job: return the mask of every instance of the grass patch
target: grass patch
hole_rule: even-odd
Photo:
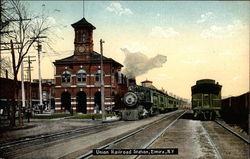
[[[54,115],[42,116],[32,116],[31,119],[50,119],[59,118],[71,116],[70,114],[52,114]]]
[[[93,118],[98,119],[102,119],[102,114],[78,114],[80,115],[75,115],[75,116],[68,118],[71,119],[92,119]],[[114,116],[112,114],[106,114],[106,117]]]

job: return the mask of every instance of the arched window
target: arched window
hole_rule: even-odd
[[[69,71],[65,70],[61,75],[62,81],[62,83],[69,83],[71,80],[71,73]]]
[[[77,82],[82,82],[82,83],[86,82],[87,78],[86,80],[87,75],[86,71],[84,69],[80,69],[77,73]]]
[[[98,69],[95,74],[95,82],[100,82],[101,80],[101,71],[102,70]]]
[[[85,42],[86,40],[86,33],[84,31],[82,37],[82,42]]]

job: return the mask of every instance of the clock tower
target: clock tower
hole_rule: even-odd
[[[87,19],[83,18],[77,22],[73,24],[72,23],[72,28],[73,26],[75,32],[74,47],[74,55],[77,56],[77,59],[83,59],[88,60],[93,52],[93,30],[96,29],[94,26],[87,21],[85,20]]]

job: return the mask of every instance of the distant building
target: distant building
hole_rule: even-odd
[[[0,109],[5,109],[7,110],[10,104],[10,102],[14,96],[14,93],[12,88],[14,80],[5,78],[0,78]],[[32,108],[36,109],[35,108],[35,105],[38,105],[39,101],[39,85],[38,80],[32,80],[35,81],[30,84],[30,83],[25,81],[24,83],[25,95],[25,104],[26,108],[29,108],[30,103],[30,99],[31,97]],[[54,84],[53,79],[43,79],[42,82],[42,89],[44,109],[47,110],[54,109]],[[18,96],[15,100],[20,102],[19,105],[22,101],[21,81],[18,81],[18,87],[19,91]]]
[[[100,78],[101,80],[100,73],[101,75],[100,63],[101,55],[93,50],[93,30],[96,29],[93,25],[88,22],[83,17],[81,20],[71,25],[74,29],[75,33],[74,46],[74,51],[72,56],[62,59],[54,61],[54,64],[56,68],[55,81],[55,110],[57,113],[68,112],[72,111],[78,113],[98,113],[101,109],[101,105]],[[126,78],[120,71],[123,65],[119,63],[111,58],[103,57],[104,80],[105,90],[105,97],[104,104],[106,110],[111,110],[115,105],[115,97],[118,97],[123,92],[127,91],[127,82]]]
[[[149,87],[147,88],[158,89],[156,87],[151,84],[154,82],[147,80],[143,81],[141,83],[143,87]]]

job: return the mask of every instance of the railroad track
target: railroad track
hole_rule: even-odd
[[[218,159],[222,159],[222,157],[217,147],[216,146],[216,145],[213,141],[211,137],[205,127],[201,124],[202,126],[202,128],[205,133],[207,137],[208,141],[212,147],[212,148],[214,151],[214,153]]]
[[[58,133],[55,133],[47,135],[43,135],[35,137],[30,138],[26,138],[15,141],[2,144],[0,144],[0,149],[1,157],[7,156],[10,157],[14,157],[20,153],[27,152],[37,149],[42,146],[49,145],[60,142],[64,141],[84,135],[87,133],[92,133],[96,131],[100,131],[99,129],[105,128],[106,129],[110,126],[116,125],[120,123],[120,122],[116,123],[105,123],[92,126],[86,126],[82,128],[66,131]],[[14,153],[13,151],[14,148]]]
[[[216,123],[221,126],[221,127],[225,129],[237,137],[241,140],[248,144],[249,145],[250,144],[249,139],[247,139],[236,132],[231,129],[230,128],[219,121],[217,120],[215,120],[215,124]]]
[[[139,129],[130,133],[129,134],[118,139],[107,144],[97,148],[98,149],[106,149],[111,146],[122,142],[131,137],[156,124],[162,121],[175,115],[178,115],[178,117],[174,120],[166,127],[161,131],[154,137],[148,142],[141,147],[144,149],[146,149],[147,148],[155,142],[162,134],[178,120],[182,115],[186,113],[186,111],[182,112],[174,112],[165,117],[151,123],[147,125],[146,125]],[[75,159],[87,159],[93,156],[93,151],[89,151],[89,152],[78,157]],[[139,155],[135,155],[134,158],[138,158],[140,157]]]
[[[215,157],[219,159],[232,157],[233,158],[245,158],[247,154],[247,149],[248,151],[247,145],[249,145],[249,141],[219,121],[215,120],[207,123],[202,123],[202,128],[205,133],[205,135],[207,138],[209,145],[211,145],[211,149],[214,153]],[[241,153],[237,152],[241,151]],[[244,142],[245,144],[242,143]]]
[[[87,130],[91,130],[95,128],[98,128],[105,127],[101,124],[93,126],[87,126],[83,128],[76,129],[62,132],[58,133],[53,133],[53,134],[37,136],[37,137],[26,138],[15,141],[2,144],[0,144],[0,149],[8,148],[11,147],[20,145],[26,143],[34,142],[42,139],[58,137],[66,135],[70,135],[74,133],[85,132]]]

